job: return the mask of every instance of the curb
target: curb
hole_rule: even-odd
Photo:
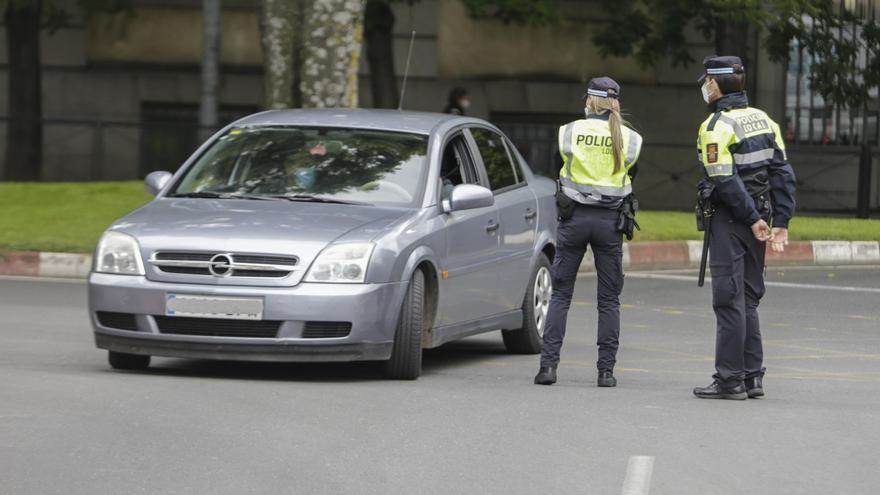
[[[880,264],[880,241],[794,241],[789,244],[782,255],[766,251],[767,266],[792,265],[837,265]],[[26,251],[0,252],[0,275],[69,278],[87,278],[92,265],[92,255],[84,254]],[[639,242],[623,244],[623,267],[633,269],[687,268],[699,266],[703,241],[667,241],[663,242]],[[594,272],[594,262],[593,253],[589,248],[580,267],[580,272]]]

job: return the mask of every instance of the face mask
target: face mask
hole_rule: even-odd
[[[708,81],[705,81],[701,87],[701,90],[702,96],[706,104],[710,104],[710,91],[708,85]]]
[[[471,103],[469,99],[461,99],[459,103],[462,109],[467,109],[470,107]]]

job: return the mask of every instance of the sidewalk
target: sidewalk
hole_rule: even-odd
[[[767,252],[767,264],[771,266],[786,265],[823,265],[880,264],[880,241],[797,241],[790,243],[783,255]],[[0,275],[76,278],[86,278],[91,268],[92,256],[85,254],[21,251],[0,252]],[[623,265],[629,269],[654,269],[695,267],[699,265],[702,246],[702,241],[671,241],[667,242],[643,242],[623,243]],[[589,249],[579,271],[589,272],[594,270],[592,254]]]

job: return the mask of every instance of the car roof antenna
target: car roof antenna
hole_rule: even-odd
[[[414,29],[411,34],[411,38],[408,51],[404,75],[402,84],[401,91],[398,108],[399,112],[403,110],[403,106],[405,95],[408,76],[410,68],[410,64],[416,33]]]

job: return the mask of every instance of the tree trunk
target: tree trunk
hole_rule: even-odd
[[[8,2],[5,14],[9,72],[8,93],[8,101],[7,144],[4,179],[14,181],[37,181],[41,179],[42,157],[42,127],[40,33],[40,24],[42,5],[42,0],[34,0],[29,2]]]
[[[370,73],[370,81],[372,101],[372,106],[376,108],[396,108],[399,100],[394,62],[393,39],[393,31],[395,19],[388,0],[368,0],[364,17],[364,40],[366,44],[366,52]]]
[[[268,109],[290,108],[293,104],[294,64],[295,27],[297,22],[298,1],[288,0],[262,0],[260,19],[261,41],[264,60],[264,107]]]
[[[200,140],[205,140],[216,131],[219,123],[218,110],[219,65],[221,8],[221,0],[203,0],[202,20],[203,24],[203,39],[201,69],[201,97],[199,115],[199,130]]]
[[[358,68],[362,43],[364,6],[361,0],[313,0],[307,18],[304,43],[304,56],[301,87],[304,107],[358,107]]]

